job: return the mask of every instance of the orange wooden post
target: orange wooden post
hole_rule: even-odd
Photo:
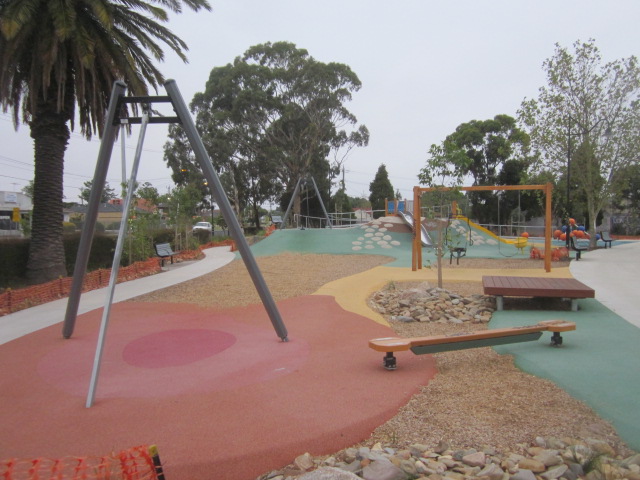
[[[551,271],[551,234],[552,225],[551,227],[552,203],[552,193],[553,187],[550,182],[545,185],[546,202],[545,200],[546,207],[545,212],[545,261],[544,259],[546,273]]]

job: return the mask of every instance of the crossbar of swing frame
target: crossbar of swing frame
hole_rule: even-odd
[[[550,182],[543,185],[527,185],[481,186],[459,187],[425,187],[413,186],[414,197],[413,201],[414,215],[413,237],[412,248],[412,272],[422,268],[422,249],[419,240],[419,236],[415,234],[418,230],[418,223],[420,218],[420,197],[421,193],[453,190],[462,191],[494,191],[517,190],[542,190],[545,194],[545,251],[551,252],[551,201],[553,186]],[[551,255],[545,255],[544,266],[546,273],[551,272]]]

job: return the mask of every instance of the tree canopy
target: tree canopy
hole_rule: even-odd
[[[345,64],[318,62],[305,51],[286,41],[253,46],[231,64],[212,69],[204,91],[195,95],[190,107],[196,115],[196,123],[212,161],[221,175],[226,177],[225,188],[230,199],[237,204],[238,212],[248,202],[256,206],[272,198],[284,199],[283,192],[289,192],[289,199],[298,180],[312,174],[320,186],[324,178],[331,179],[338,173],[341,163],[352,148],[367,145],[369,136],[365,125],[357,126],[357,118],[344,106],[361,85],[355,73]],[[174,182],[185,181],[195,169],[193,158],[180,127],[170,128],[171,141],[165,146],[165,159],[173,171]],[[299,213],[299,198],[293,210]]]
[[[640,70],[635,56],[604,63],[594,40],[583,43],[578,41],[573,44],[573,52],[557,43],[554,55],[543,63],[548,83],[540,88],[537,99],[525,99],[519,111],[519,118],[529,132],[538,160],[534,166],[536,171],[549,170],[558,178],[563,177],[570,199],[564,198],[565,213],[574,216],[576,212],[568,211],[567,201],[584,199],[590,232],[595,233],[597,217],[600,211],[622,191],[626,183],[624,172],[627,167],[638,162],[638,152],[640,148]]]
[[[517,185],[522,183],[529,164],[529,136],[517,127],[515,119],[505,114],[483,121],[474,120],[462,124],[439,145],[433,144],[429,150],[427,163],[418,176],[420,183],[429,186],[463,186],[466,178],[471,177],[473,186],[484,185]],[[497,221],[498,202],[502,196],[491,192],[470,192],[469,197],[471,201],[473,217],[481,222],[486,223]],[[502,195],[506,213],[512,209],[518,198],[517,191]]]

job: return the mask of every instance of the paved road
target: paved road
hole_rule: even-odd
[[[227,245],[204,250],[205,258],[201,260],[185,262],[168,266],[165,272],[116,285],[113,304],[119,302],[192,279],[201,276],[225,265],[232,261],[236,257]],[[67,305],[67,298],[58,300],[20,311],[0,318],[0,345],[32,332],[63,321]],[[78,314],[84,313],[104,306],[107,293],[107,287],[82,294]]]
[[[584,252],[580,261],[573,260],[570,265],[571,274],[577,279],[595,290],[597,300],[633,325],[640,327],[640,242],[617,243],[614,240],[612,249],[600,249],[589,252]]]

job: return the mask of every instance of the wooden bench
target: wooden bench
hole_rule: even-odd
[[[386,353],[382,363],[386,370],[395,370],[397,365],[394,352],[411,350],[415,354],[426,354],[515,343],[538,340],[544,331],[552,331],[551,346],[562,346],[562,338],[560,333],[577,329],[575,323],[561,320],[550,320],[540,322],[536,325],[480,331],[469,333],[410,338],[389,337],[370,340],[369,345],[373,350]]]
[[[482,280],[484,295],[496,295],[497,310],[503,310],[503,296],[526,297],[540,297],[567,298],[571,300],[571,311],[578,311],[577,299],[590,298],[595,298],[595,291],[591,288],[575,279],[566,278],[527,277],[507,276],[483,276]]]
[[[173,256],[178,254],[172,250],[169,243],[160,243],[154,245],[156,252],[157,256],[161,258],[161,265],[164,266],[164,260],[169,257],[172,265],[173,263]]]
[[[600,239],[604,242],[605,246],[605,250],[607,248],[607,244],[610,249],[612,246],[612,242],[614,239],[609,235],[611,234],[607,231],[602,231],[600,235]]]

